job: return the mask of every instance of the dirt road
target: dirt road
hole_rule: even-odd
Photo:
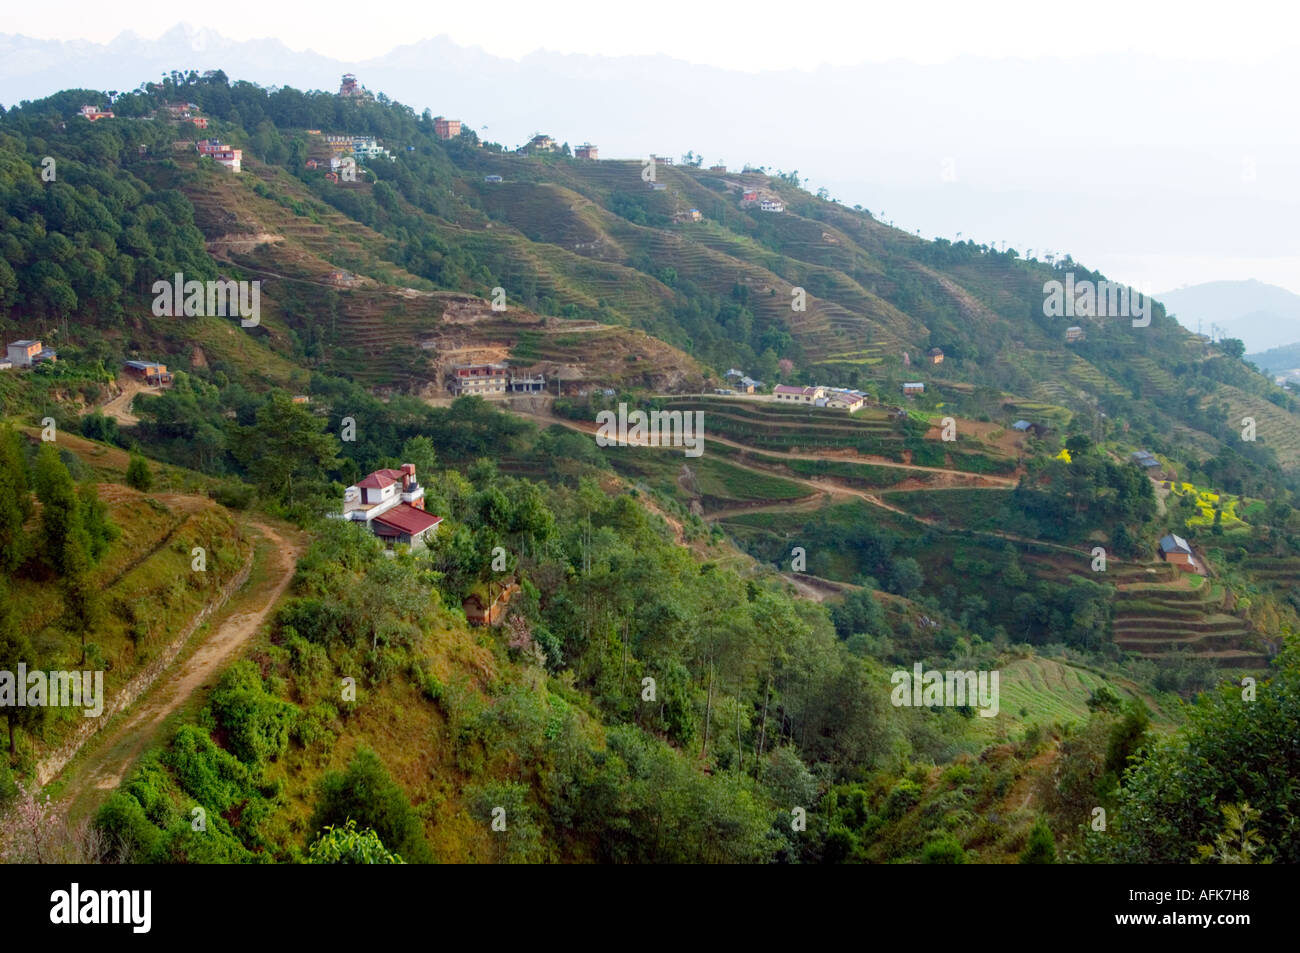
[[[829,494],[836,499],[854,498],[927,526],[939,526],[938,520],[917,515],[887,503],[876,493],[841,485],[829,478],[806,478],[782,473],[782,478],[789,482],[803,485],[818,493]],[[594,437],[597,428],[594,423],[578,422],[540,411],[509,406],[513,413],[565,427]],[[1047,548],[1076,555],[1088,552],[1064,545],[993,530],[968,530],[971,535],[993,537]],[[1016,481],[1006,478],[979,474],[979,477],[991,481],[991,485],[968,488],[994,491],[1009,491]],[[951,470],[859,458],[850,462],[879,462],[892,468],[952,474]],[[763,504],[738,510],[751,512],[761,510],[802,509],[813,505],[806,499],[790,504]],[[842,457],[762,451],[766,455],[777,458],[821,460],[846,460]],[[738,459],[728,459],[729,465],[765,476],[772,476],[771,471]],[[710,436],[706,439],[755,453],[754,449],[725,439]],[[706,518],[717,519],[719,514],[714,513]],[[891,492],[888,488],[879,492]]]
[[[103,414],[116,420],[123,426],[133,426],[139,423],[138,418],[129,412],[134,396],[141,392],[154,394],[162,393],[158,388],[149,387],[129,378],[124,380],[122,392],[104,403],[100,409]]]
[[[203,685],[211,682],[219,672],[256,633],[292,580],[298,558],[304,547],[301,539],[292,539],[262,522],[249,522],[274,548],[266,570],[266,580],[236,604],[236,609],[224,618],[190,656],[162,675],[119,724],[91,742],[95,750],[72,766],[67,788],[74,815],[103,799],[108,791],[118,786],[139,755],[156,739],[164,721]]]

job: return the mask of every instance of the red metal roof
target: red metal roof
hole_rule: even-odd
[[[428,513],[407,504],[403,503],[374,518],[374,522],[381,523],[408,535],[415,536],[427,530],[441,522],[442,518]]]
[[[401,480],[402,476],[401,470],[395,469],[382,469],[373,472],[357,483],[357,487],[381,489]]]

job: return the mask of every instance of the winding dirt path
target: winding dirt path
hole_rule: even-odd
[[[908,512],[880,498],[878,493],[893,493],[891,488],[869,491],[842,485],[831,478],[813,478],[780,474],[782,480],[805,486],[819,494],[829,494],[836,499],[857,499],[929,527],[937,527],[940,521]],[[1090,555],[1089,551],[1045,540],[1036,540],[995,529],[971,529],[962,531],[975,536],[984,536],[1024,543],[1075,555]],[[508,410],[517,415],[554,424],[594,437],[597,425],[583,421],[570,420],[537,410],[527,410],[507,404]],[[787,454],[783,452],[757,451],[750,447],[718,437],[707,437],[708,441],[715,441],[742,450],[757,452],[778,458],[816,460],[845,460],[844,456],[819,456],[815,454]],[[741,512],[753,512],[815,508],[808,497],[792,503],[764,503],[742,508]],[[989,486],[970,486],[948,489],[996,490],[1012,490],[1015,482],[1009,478],[980,475],[990,480],[1003,481]],[[764,476],[775,476],[770,470],[732,457],[726,461],[735,467]],[[880,465],[901,469],[917,469],[933,473],[954,473],[948,469],[901,463],[886,462]],[[717,520],[726,510],[704,516],[709,520]],[[859,458],[849,460],[854,463],[876,462]],[[1112,556],[1112,563],[1122,562]]]
[[[706,443],[718,443],[738,450],[779,459],[855,463],[899,470],[938,474],[971,480],[971,485],[950,487],[956,489],[1012,489],[1018,484],[1018,478],[991,474],[980,474],[944,468],[897,462],[886,457],[860,454],[821,454],[806,452],[801,453],[761,449],[708,433]],[[598,428],[595,422],[577,421],[557,416],[545,410],[511,403],[504,406],[513,413],[555,424],[594,436]],[[731,459],[729,462],[746,469],[757,470],[754,466]],[[917,489],[941,489],[949,487],[920,487]],[[786,477],[799,483],[798,478]]]
[[[148,387],[134,380],[128,378],[124,380],[121,393],[113,397],[101,405],[100,409],[103,414],[116,420],[123,426],[133,426],[139,423],[138,418],[130,412],[130,407],[135,396],[140,393],[146,393],[157,394],[162,392],[157,388]]]
[[[261,534],[275,549],[265,568],[267,576],[252,593],[236,603],[236,609],[222,619],[204,641],[188,657],[162,674],[145,695],[130,708],[125,718],[107,733],[94,739],[94,748],[87,757],[73,765],[67,788],[73,815],[99,801],[119,783],[147,746],[156,740],[163,723],[196,691],[214,678],[242,646],[251,640],[289,585],[306,542],[257,520],[246,524]]]

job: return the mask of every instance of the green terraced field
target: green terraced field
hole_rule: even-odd
[[[1086,702],[1091,693],[1103,685],[1108,685],[1124,699],[1137,696],[1136,686],[1126,680],[1110,678],[1079,667],[1047,658],[1031,657],[1010,662],[1000,670],[1000,711],[996,718],[974,717],[973,728],[985,730],[991,736],[1002,733],[1015,738],[1031,725],[1077,724],[1087,720],[1089,713]],[[1153,722],[1167,727],[1175,722],[1178,710],[1171,704],[1166,705],[1148,695],[1142,695],[1143,700],[1152,711]]]

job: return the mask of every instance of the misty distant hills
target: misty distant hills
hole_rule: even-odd
[[[1300,341],[1300,296],[1280,287],[1253,280],[1242,281],[1217,281],[1186,287],[1156,296],[1185,328],[1195,331],[1200,321],[1200,330],[1209,335],[1212,323],[1217,325],[1225,336],[1242,339],[1248,352],[1261,352]]]

